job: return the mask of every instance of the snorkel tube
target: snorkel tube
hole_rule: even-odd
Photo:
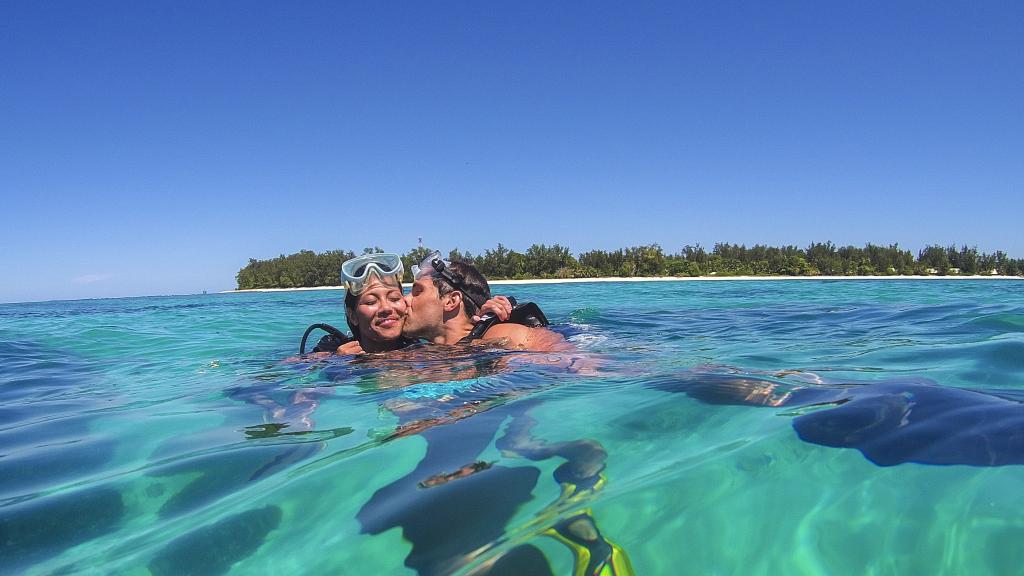
[[[305,352],[305,348],[308,337],[313,330],[320,329],[329,333],[323,336],[311,352],[323,352],[327,351],[334,352],[340,346],[352,340],[350,337],[338,329],[330,325],[322,323],[317,323],[310,326],[305,330],[300,343],[299,354],[304,356]]]

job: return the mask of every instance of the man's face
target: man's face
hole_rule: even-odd
[[[409,294],[405,296],[407,305],[407,313],[402,332],[403,336],[421,338],[430,338],[443,331],[444,304],[438,293],[437,289],[430,277],[425,277],[415,281]]]

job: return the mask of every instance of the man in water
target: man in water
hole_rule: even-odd
[[[433,343],[450,345],[469,341],[475,325],[474,317],[484,302],[491,298],[490,288],[485,277],[471,263],[442,261],[436,252],[429,256],[418,266],[413,266],[414,283],[410,293],[406,296],[407,314],[402,332],[405,337],[425,339]],[[509,322],[491,325],[484,333],[482,339],[488,341],[497,341],[506,346],[519,349],[538,351],[563,351],[571,348],[561,335],[545,328],[526,326]]]

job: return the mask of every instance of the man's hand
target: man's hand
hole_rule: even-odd
[[[504,296],[495,296],[484,303],[476,315],[471,318],[475,324],[480,321],[482,315],[488,313],[492,313],[501,321],[505,321],[510,317],[513,307],[510,301]]]
[[[353,340],[342,345],[337,348],[336,353],[340,355],[346,355],[363,354],[364,352],[359,341]]]

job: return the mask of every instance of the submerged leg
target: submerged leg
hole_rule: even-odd
[[[496,441],[496,447],[507,455],[521,457],[534,461],[544,460],[556,456],[563,458],[567,461],[557,468],[554,475],[557,481],[562,484],[571,483],[577,490],[594,487],[600,480],[600,473],[604,469],[607,453],[598,441],[587,439],[549,443],[532,435],[532,430],[538,422],[526,412],[532,407],[533,402],[519,407],[513,415],[504,435]]]
[[[848,396],[848,386],[839,385],[815,387],[779,383],[770,379],[730,374],[693,373],[668,376],[652,381],[650,386],[656,389],[668,392],[685,394],[708,404],[721,405],[739,405],[777,407],[799,405],[822,404],[840,401]]]

